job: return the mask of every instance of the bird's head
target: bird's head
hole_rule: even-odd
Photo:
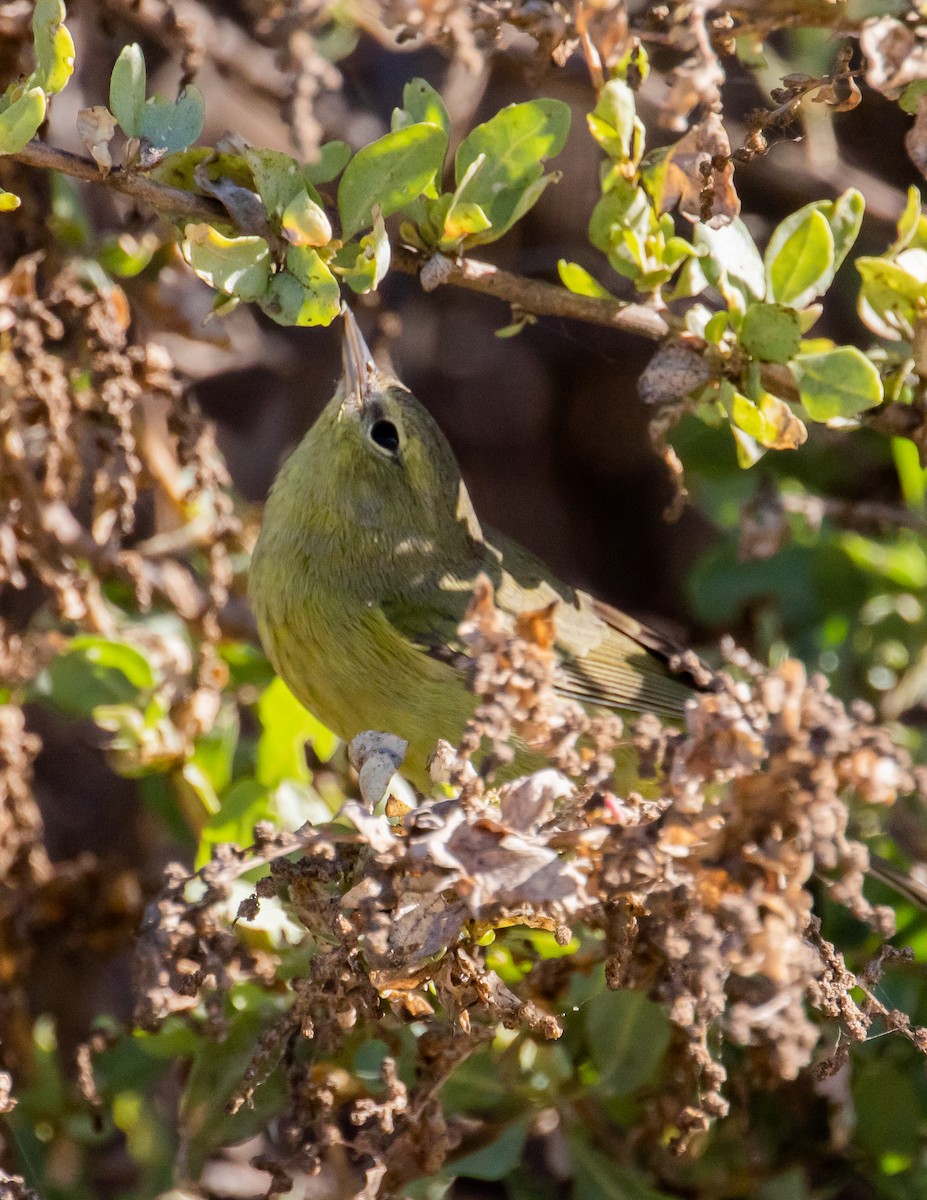
[[[343,374],[336,393],[285,466],[274,488],[274,502],[286,495],[290,521],[344,541],[365,555],[372,553],[416,557],[434,553],[462,552],[463,547],[482,536],[452,449],[434,419],[403,384],[377,366],[351,311],[344,311]]]

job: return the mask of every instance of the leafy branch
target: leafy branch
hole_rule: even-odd
[[[454,286],[492,296],[533,315],[561,317],[609,327],[657,341],[670,332],[668,320],[651,306],[577,295],[560,286],[507,271],[488,262],[467,258],[450,259],[441,255],[430,272],[425,271],[431,260],[420,252],[401,246],[392,248],[391,266],[400,272],[421,277],[426,291],[441,285]],[[161,215],[201,222],[230,221],[230,215],[217,200],[166,184],[126,168],[116,168],[104,177],[93,160],[34,139],[11,158],[28,166],[58,172],[79,180],[103,186],[147,205]]]

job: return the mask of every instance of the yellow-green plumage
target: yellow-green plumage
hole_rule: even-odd
[[[510,613],[535,610],[559,598],[554,618],[566,694],[592,709],[619,712],[651,711],[678,719],[690,690],[665,664],[675,648],[630,618],[557,580],[542,563],[509,539],[480,527],[448,441],[425,409],[399,382],[378,372],[351,315],[346,314],[345,377],[336,394],[279,473],[268,500],[251,570],[250,593],[262,639],[274,666],[300,700],[326,725],[346,740],[367,729],[394,732],[410,742],[404,772],[421,787],[427,782],[427,761],[439,737],[456,744],[476,703],[464,670],[455,664],[458,631],[479,574],[487,575],[495,587],[496,605]]]

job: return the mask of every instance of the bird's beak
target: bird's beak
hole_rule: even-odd
[[[342,348],[344,398],[342,409],[345,413],[360,415],[376,388],[379,372],[354,316],[349,308],[343,310],[344,326]]]

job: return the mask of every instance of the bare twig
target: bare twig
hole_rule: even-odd
[[[427,259],[403,247],[393,249],[392,265],[403,272],[422,275],[427,265],[422,287],[429,291],[442,284],[449,284],[491,295],[534,314],[556,316],[619,329],[655,340],[663,339],[670,331],[668,320],[660,311],[646,305],[626,304],[574,294],[554,284],[517,275],[485,262],[469,259],[452,260],[439,256]]]
[[[490,295],[536,315],[555,316],[609,327],[659,341],[670,332],[666,316],[647,305],[627,304],[578,295],[554,284],[517,275],[485,262],[469,259],[453,260],[438,256],[428,259],[404,247],[394,247],[392,266],[405,273],[421,276],[427,264],[423,285],[428,291],[441,284],[448,284]],[[148,205],[160,213],[197,221],[231,220],[227,211],[215,200],[163,184],[137,173],[119,167],[104,178],[93,160],[33,140],[12,158],[27,165],[52,170],[112,189]]]
[[[26,165],[59,172],[89,182],[102,185],[147,204],[161,213],[202,221],[229,220],[228,213],[217,201],[157,182],[141,174],[118,167],[103,178],[96,163],[89,159],[33,139],[20,151],[11,157]]]
[[[890,503],[868,500],[852,500],[804,494],[781,493],[779,498],[783,509],[787,512],[804,516],[813,526],[819,526],[824,519],[830,519],[843,526],[858,530],[870,530],[874,527],[886,527],[905,528],[923,534],[927,533],[927,514]]]

